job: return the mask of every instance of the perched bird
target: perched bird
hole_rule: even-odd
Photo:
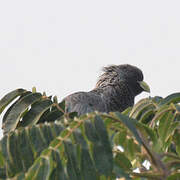
[[[112,112],[117,111],[121,112],[130,106],[133,106],[135,97],[137,95],[144,91],[150,92],[150,88],[143,80],[143,75],[142,71],[138,68],[134,66],[127,64],[122,65],[114,65],[103,68],[104,73],[100,76],[98,81],[94,89],[88,92],[80,92],[74,93],[70,95],[65,98],[66,112],[76,112],[80,115],[90,112],[94,111],[105,112]]]

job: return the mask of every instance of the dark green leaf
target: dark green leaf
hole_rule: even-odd
[[[17,97],[21,95],[25,92],[27,91],[23,89],[17,89],[13,91],[4,96],[0,101],[0,114],[1,114],[5,107]]]
[[[49,180],[50,172],[50,164],[49,159],[43,158],[40,159],[42,160],[38,163],[40,163],[40,167],[37,169],[36,176],[35,175],[34,179],[41,180]]]
[[[13,106],[6,119],[4,126],[4,132],[5,134],[15,129],[21,117],[21,116],[23,113],[28,107],[29,106],[41,98],[42,95],[39,93],[33,93],[31,94],[30,94],[24,97]]]
[[[179,180],[180,178],[180,173],[178,171],[177,173],[173,173],[175,174],[169,176],[167,179],[168,180]]]
[[[17,145],[18,141],[18,137],[16,133],[13,133],[9,136],[8,137],[7,145],[8,151],[8,155],[10,160],[12,164],[15,169],[16,170],[12,173],[16,173],[21,172],[22,168],[23,170],[23,165],[20,157],[19,150]]]
[[[6,176],[6,172],[5,168],[0,168],[0,179],[3,179],[1,180],[6,179],[7,179]]]
[[[44,112],[51,107],[52,103],[52,101],[48,99],[42,99],[42,100],[37,102],[33,104],[31,108],[25,115],[22,120],[21,126],[25,127],[24,126],[32,125],[37,123]]]
[[[159,126],[158,130],[160,137],[162,141],[162,142],[166,142],[167,140],[168,135],[169,137],[169,128],[171,127],[171,123],[172,123],[175,116],[173,115],[171,111],[167,112],[164,112],[166,113],[162,114],[161,118],[159,120]]]
[[[23,168],[24,172],[28,170],[28,169],[33,163],[34,159],[33,148],[32,148],[30,140],[28,136],[28,130],[26,129],[22,130],[24,131],[19,131],[18,136],[18,141],[16,145],[18,147],[20,154],[16,154],[17,158],[21,159],[21,160],[23,164]]]
[[[3,137],[1,141],[1,150],[3,155],[5,159],[6,167],[6,175],[10,177],[14,175],[16,171],[16,169],[11,162],[9,155],[8,146],[8,141],[9,135],[8,137],[7,135]]]
[[[81,180],[81,176],[79,167],[77,157],[75,151],[76,153],[75,145],[74,145],[69,141],[65,141],[62,143],[64,143],[66,155],[67,155],[68,162],[67,163],[67,171],[70,179],[73,180]]]
[[[38,126],[33,126],[29,132],[29,138],[34,150],[35,150],[35,151],[37,155],[38,157],[40,153],[48,146],[46,140],[40,130]]]
[[[120,167],[120,168],[128,171],[128,170],[132,168],[131,162],[129,160],[125,155],[124,153],[118,152],[118,153],[115,157],[115,161],[116,165]]]
[[[96,143],[97,142],[98,144],[99,138],[97,134],[96,130],[94,126],[91,122],[90,120],[86,120],[84,125],[85,127],[85,133],[87,137],[91,142]]]
[[[88,150],[89,149],[86,149],[82,148],[81,155],[81,169],[82,175],[84,179],[85,180],[93,180],[91,179],[95,180],[96,178],[96,171],[93,163],[89,153]]]
[[[94,124],[96,129],[96,132],[98,135],[100,142],[94,145],[93,153],[94,151],[94,156],[98,170],[99,170],[99,172],[105,175],[110,175],[112,173],[113,165],[113,157],[112,150],[108,135],[106,129],[106,128],[103,121],[100,116],[95,116]],[[101,154],[99,154],[100,152],[101,150]]]
[[[51,154],[53,162],[53,170],[49,179],[52,180],[58,180],[56,179],[61,180],[68,180],[67,175],[64,170],[63,165],[62,167],[62,163],[61,161],[59,152],[57,150],[51,149]]]
[[[113,171],[116,175],[116,178],[120,178],[124,179],[125,178],[127,180],[131,180],[131,179],[127,173],[122,169],[120,168],[116,165],[114,165]]]
[[[173,104],[178,103],[180,102],[180,93],[178,92],[179,93],[174,93],[168,96],[161,101],[160,104],[162,106],[166,104],[175,103]]]
[[[142,141],[136,129],[135,122],[133,122],[137,120],[135,120],[127,117],[127,116],[120,114],[122,113],[117,112],[115,113],[118,118],[122,123],[123,121],[123,124],[127,126],[129,130],[133,133],[136,139],[139,143],[141,146],[142,142]]]

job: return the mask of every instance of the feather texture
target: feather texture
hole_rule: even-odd
[[[103,68],[104,73],[100,76],[98,81],[94,89],[88,92],[78,92],[70,95],[65,98],[66,107],[66,111],[69,112],[77,112],[79,116],[80,115],[90,112],[94,111],[105,112],[117,111],[121,112],[130,106],[133,106],[135,96],[139,94],[144,90],[139,84],[139,82],[143,81],[143,75],[142,71],[138,68],[134,66],[126,64],[124,65],[117,65],[119,66],[114,65],[106,67]]]

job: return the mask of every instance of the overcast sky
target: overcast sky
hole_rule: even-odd
[[[19,88],[31,89],[35,85],[40,92],[46,91],[48,95],[57,95],[61,99],[67,95],[76,91],[88,91],[94,87],[102,67],[111,64],[122,64],[126,63],[135,65],[142,69],[144,73],[145,80],[151,87],[151,96],[159,95],[165,96],[180,90],[180,23],[180,1],[178,0],[120,0],[59,0],[7,0],[5,1],[0,1],[0,46],[1,88],[0,95],[1,97],[12,90]],[[150,95],[143,92],[136,100]]]

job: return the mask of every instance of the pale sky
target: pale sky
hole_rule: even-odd
[[[78,91],[86,91],[90,90],[94,87],[102,67],[111,64],[122,64],[126,63],[135,65],[142,69],[144,73],[144,79],[151,87],[151,96],[159,95],[164,97],[180,90],[180,84],[179,80],[180,68],[180,1],[178,0],[120,0],[56,0],[8,0],[4,1],[0,1],[0,36],[1,88],[0,95],[1,97],[12,90],[22,87],[29,90],[35,85],[40,92],[46,91],[48,95],[57,95],[61,99],[71,93]],[[150,95],[146,93],[142,93],[136,100]]]

